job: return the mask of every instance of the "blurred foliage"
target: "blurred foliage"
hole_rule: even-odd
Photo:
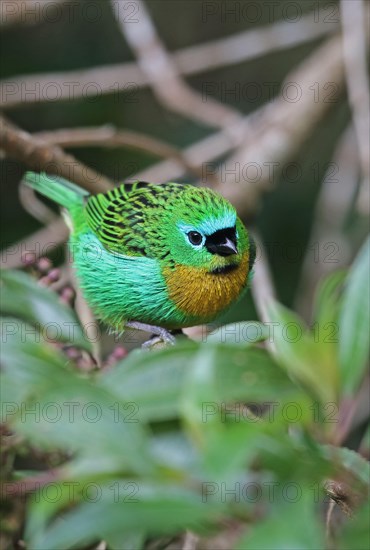
[[[29,549],[95,548],[104,539],[109,550],[130,550],[184,547],[184,533],[190,530],[200,536],[199,548],[211,548],[216,536],[223,536],[225,549],[314,549],[363,550],[370,547],[368,490],[370,437],[360,413],[351,431],[350,424],[363,400],[369,343],[369,246],[365,243],[349,271],[335,271],[321,282],[316,294],[310,327],[290,309],[297,297],[303,262],[315,216],[314,211],[328,165],[352,116],[344,93],[291,161],[302,170],[293,182],[284,169],[248,224],[253,224],[263,238],[279,301],[270,305],[270,325],[259,323],[250,292],[221,322],[221,326],[197,343],[180,338],[175,347],[149,353],[137,349],[118,361],[107,360],[99,371],[92,360],[92,344],[71,307],[61,302],[57,293],[40,285],[27,273],[8,271],[1,274],[2,312],[2,510],[0,547],[19,549],[21,539]],[[102,17],[95,21],[82,16],[83,0],[76,0],[73,18],[66,9],[55,22],[1,29],[2,77],[72,70],[135,60],[120,32],[108,2],[100,2]],[[153,135],[182,148],[214,132],[161,106],[149,88],[139,88],[132,97],[125,92],[18,106],[7,111],[8,117],[28,132],[108,124]],[[267,8],[258,23],[241,18],[202,17],[203,2],[147,0],[146,4],[161,38],[170,52],[280,20],[291,1],[270,2],[276,8],[273,20]],[[304,44],[185,78],[201,94],[205,82],[215,83],[214,98],[226,103],[220,88],[254,81],[264,93],[254,101],[227,95],[227,102],[246,116],[269,101],[267,82],[279,89],[286,76],[325,39],[320,37]],[[17,188],[26,166],[1,157],[1,246],[8,246],[42,226],[21,207]],[[125,149],[83,148],[72,151],[78,159],[116,181],[127,179],[156,160],[152,155]],[[349,214],[342,233],[350,237],[352,259],[367,230],[365,216]],[[316,1],[295,0],[303,13],[316,7]],[[52,253],[56,265],[64,263],[64,250],[60,247]],[[320,248],[319,258],[311,258],[321,267],[325,260]],[[337,14],[337,2],[326,2],[330,10]],[[290,246],[297,252],[292,259],[286,252]],[[336,502],[332,517],[329,507]]]
[[[354,515],[332,533],[332,547],[364,550],[368,545],[367,487],[370,467],[358,452],[333,445],[341,426],[338,415],[343,401],[355,401],[366,370],[369,341],[365,323],[363,302],[368,292],[368,279],[364,277],[369,261],[369,243],[365,244],[349,272],[332,274],[321,284],[315,305],[316,321],[336,325],[339,338],[327,338],[327,332],[305,327],[303,321],[278,303],[271,305],[274,335],[255,323],[250,334],[251,323],[222,327],[201,343],[182,341],[168,349],[149,351],[136,350],[113,366],[90,372],[81,371],[67,353],[68,346],[88,348],[81,326],[66,346],[65,327],[76,324],[75,317],[50,289],[41,288],[31,276],[8,270],[1,278],[11,297],[2,304],[3,328],[2,420],[9,431],[4,437],[5,446],[4,492],[13,498],[4,505],[6,516],[27,497],[26,527],[3,520],[3,529],[8,537],[23,536],[28,548],[48,549],[85,548],[104,539],[109,549],[139,549],[156,536],[180,537],[188,529],[205,538],[225,529],[226,520],[236,522],[242,527],[235,549],[326,548],[324,520],[325,485],[329,479],[339,487],[330,493],[339,504],[342,499]],[[44,467],[24,469],[25,456],[43,456]],[[23,297],[23,311],[10,294],[16,291]],[[51,342],[50,325],[59,321],[60,328]]]

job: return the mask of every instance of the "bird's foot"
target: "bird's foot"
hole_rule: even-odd
[[[134,321],[130,321],[125,324],[126,327],[135,329],[154,334],[154,337],[145,342],[141,345],[144,349],[148,349],[152,347],[157,344],[163,343],[166,345],[174,345],[176,341],[175,336],[169,331],[161,327],[156,326],[138,322]]]

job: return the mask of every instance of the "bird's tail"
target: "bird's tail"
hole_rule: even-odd
[[[23,180],[26,185],[70,211],[76,207],[84,204],[84,200],[89,196],[89,192],[61,177],[48,175],[44,173],[27,172]]]

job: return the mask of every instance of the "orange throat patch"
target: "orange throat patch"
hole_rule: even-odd
[[[170,298],[175,304],[177,308],[187,315],[191,315],[204,321],[211,320],[233,303],[237,299],[247,283],[249,254],[245,253],[239,265],[232,270],[222,273],[210,273],[204,268],[194,267],[182,265],[176,265],[176,269],[163,268],[163,275],[166,281],[168,293]]]

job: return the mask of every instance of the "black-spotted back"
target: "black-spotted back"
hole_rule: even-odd
[[[151,256],[151,243],[156,241],[156,231],[160,228],[164,210],[172,207],[173,198],[179,194],[185,186],[175,183],[167,183],[158,185],[141,182],[135,182],[131,184],[123,184],[105,193],[90,196],[87,202],[85,210],[88,224],[104,245],[110,250],[121,254],[137,256]]]

